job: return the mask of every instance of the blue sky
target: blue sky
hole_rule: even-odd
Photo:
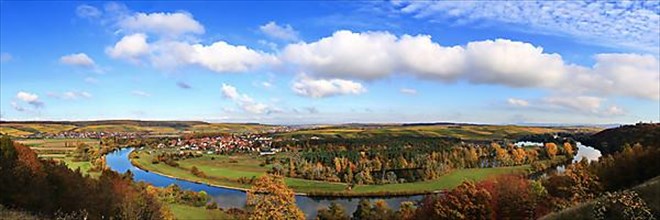
[[[660,120],[660,2],[646,2],[430,2],[265,2],[257,4],[234,2],[25,2],[1,1],[0,6],[0,40],[1,64],[0,113],[3,120],[96,120],[100,119],[201,120],[216,122],[254,122],[280,124],[375,122],[421,122],[444,121],[486,123],[629,123]]]

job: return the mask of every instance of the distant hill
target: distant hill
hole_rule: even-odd
[[[330,138],[354,138],[377,137],[450,137],[459,138],[463,140],[471,140],[486,141],[496,139],[500,140],[505,139],[513,140],[526,135],[553,133],[594,133],[601,130],[600,128],[582,127],[546,127],[503,125],[483,125],[460,123],[416,123],[414,124],[350,124],[330,126],[321,126],[289,132],[281,133],[277,135],[284,138],[299,138],[304,139],[313,137]]]
[[[616,152],[622,150],[624,145],[628,144],[632,145],[638,143],[644,146],[651,147],[660,147],[660,123],[640,123],[633,125],[625,125],[615,128],[606,129],[591,136],[586,139],[580,141],[583,143],[596,148],[606,154]]]
[[[199,121],[152,121],[130,120],[102,120],[100,121],[0,121],[0,133],[18,137],[24,137],[32,134],[43,133],[47,133],[54,134],[67,131],[82,132],[143,132],[157,134],[168,134],[185,132],[190,133],[203,132],[207,133],[224,132],[255,132],[267,130],[276,126],[251,123],[240,124],[238,123],[211,123]]]

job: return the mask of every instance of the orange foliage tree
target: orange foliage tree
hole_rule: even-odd
[[[304,219],[304,213],[296,206],[294,192],[286,186],[283,177],[274,175],[265,175],[258,178],[252,187],[248,192],[247,197],[247,205],[251,208],[253,212],[250,219],[273,219],[277,220],[290,219]]]

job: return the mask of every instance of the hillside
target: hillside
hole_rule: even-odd
[[[40,133],[56,134],[62,132],[98,132],[102,131],[107,132],[141,132],[155,134],[190,133],[201,132],[256,132],[263,131],[274,128],[275,126],[259,124],[220,123],[210,123],[198,121],[150,121],[128,120],[106,120],[102,121],[0,121],[0,133],[18,137],[25,137],[29,135]]]
[[[567,132],[572,133],[577,132],[594,133],[600,131],[600,128],[582,127],[543,127],[527,126],[505,125],[487,125],[465,124],[443,123],[428,123],[426,124],[407,124],[395,125],[391,124],[360,126],[355,124],[336,126],[329,126],[313,128],[278,134],[280,137],[289,138],[309,138],[314,136],[321,137],[353,138],[368,137],[454,137],[468,140],[515,139],[524,135],[537,134]]]
[[[626,125],[615,128],[607,129],[597,133],[584,140],[580,140],[585,144],[595,147],[605,154],[616,152],[621,150],[626,143],[632,145],[638,143],[644,146],[649,146],[656,147],[660,146],[660,123],[639,123],[634,125]]]

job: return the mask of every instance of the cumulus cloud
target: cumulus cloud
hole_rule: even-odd
[[[401,93],[409,95],[415,95],[417,94],[417,90],[409,88],[401,88],[400,91]]]
[[[560,55],[543,53],[543,48],[534,46],[528,43],[518,42],[502,39],[498,39],[494,41],[489,40],[467,43],[466,58],[469,67],[465,73],[468,79],[475,83],[498,84],[502,84],[514,87],[549,86],[557,85],[564,76],[565,72],[563,60]]]
[[[195,20],[191,14],[183,12],[167,13],[158,12],[159,13],[136,13],[122,19],[118,22],[118,26],[124,31],[131,33],[152,33],[164,37],[177,37],[187,33],[196,34],[202,34],[206,31],[199,22]]]
[[[507,101],[508,104],[513,106],[517,106],[524,107],[529,106],[529,102],[525,100],[513,98],[509,98]]]
[[[255,114],[259,114],[270,113],[277,110],[271,107],[266,104],[257,102],[246,94],[241,94],[234,86],[227,84],[222,83],[221,90],[224,98],[228,99],[232,101],[238,105],[241,109],[247,112]]]
[[[16,96],[17,99],[26,103],[33,106],[35,108],[39,108],[44,106],[44,104],[43,102],[39,100],[39,96],[37,94],[21,91],[19,91]]]
[[[292,26],[288,25],[289,24],[282,26],[278,25],[276,22],[272,21],[259,27],[260,31],[261,31],[265,34],[273,38],[290,41],[296,41],[299,39],[298,34],[298,32],[294,30]]]
[[[108,55],[113,58],[117,58],[129,60],[135,62],[137,62],[140,57],[149,53],[149,46],[147,42],[147,35],[140,33],[125,36],[112,47],[109,47],[105,50]]]
[[[81,5],[76,8],[76,13],[79,17],[84,18],[97,18],[101,16],[102,15],[102,11],[97,8],[93,6],[87,5]]]
[[[78,53],[76,54],[72,54],[63,56],[60,58],[60,62],[64,64],[74,66],[87,68],[91,68],[95,67],[95,63],[89,56],[84,53]]]
[[[132,95],[142,97],[150,97],[151,95],[152,94],[139,90],[133,90],[131,93]]]
[[[348,31],[337,31],[332,36],[308,43],[302,42],[288,45],[281,55],[283,61],[296,65],[302,70],[320,78],[334,78],[372,80],[399,74],[409,74],[421,78],[449,82],[460,80],[472,83],[502,85],[515,88],[524,87],[566,91],[587,95],[611,95],[628,96],[656,100],[660,99],[659,59],[651,55],[627,54],[599,54],[595,56],[596,64],[591,67],[567,64],[558,53],[545,53],[542,47],[523,42],[501,39],[469,42],[464,46],[442,46],[432,41],[430,36],[424,35],[398,37],[386,32],[375,32],[355,33]]]
[[[364,88],[362,84],[353,81],[340,79],[313,79],[305,76],[301,76],[292,86],[292,90],[298,95],[305,96],[315,98],[320,98],[341,95],[355,95],[360,94],[366,92],[366,88]]]
[[[393,72],[396,67],[395,45],[397,38],[393,35],[386,32],[377,32],[355,33],[348,31],[337,31],[332,36],[321,39],[315,42],[308,43],[302,42],[286,46],[282,55],[286,61],[299,65],[312,73],[329,77],[347,77],[367,79],[383,78]]]
[[[162,42],[154,45],[154,53],[151,58],[154,65],[158,67],[175,67],[181,65],[197,65],[208,69],[215,72],[243,72],[255,69],[267,64],[274,64],[278,62],[275,56],[240,45],[232,45],[223,41],[218,41],[210,45],[196,44],[190,44],[182,42]]]
[[[496,25],[500,28],[511,24],[513,30],[553,35],[567,36],[584,42],[606,46],[612,46],[630,48],[657,53],[660,46],[660,16],[658,12],[660,5],[657,1],[619,1],[615,2],[601,1],[586,2],[582,1],[521,1],[509,2],[473,1],[469,2],[455,1],[396,1],[395,7],[403,13],[412,15],[420,19],[428,19],[434,22],[447,22],[459,25]]]

